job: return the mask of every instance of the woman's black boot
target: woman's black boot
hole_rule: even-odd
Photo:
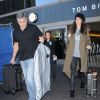
[[[70,97],[74,97],[75,96],[75,92],[76,91],[72,90],[70,92]]]
[[[81,81],[80,88],[84,88],[85,86],[85,81]]]
[[[80,76],[81,80],[80,88],[84,88],[85,86],[85,73],[83,72],[82,71],[80,75],[81,77]]]

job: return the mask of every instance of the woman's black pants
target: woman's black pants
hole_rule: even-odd
[[[56,62],[55,60],[54,62],[52,57],[50,58],[51,70],[51,77],[56,78]]]
[[[81,59],[78,57],[74,57],[72,58],[71,69],[71,90],[75,90],[75,83],[76,71],[77,65],[79,62],[79,68],[81,68]],[[85,77],[85,75],[82,71],[81,73],[81,81],[84,81]]]

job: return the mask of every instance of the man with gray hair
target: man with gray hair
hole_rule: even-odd
[[[44,41],[42,36],[42,32],[40,31],[36,25],[30,24],[28,23],[27,18],[25,12],[21,12],[17,14],[16,17],[19,27],[15,29],[14,28],[13,35],[13,43],[14,41],[13,50],[13,54],[11,59],[11,63],[14,64],[15,64],[15,60],[17,52],[19,51],[19,58],[22,69],[23,72],[26,85],[29,96],[29,99],[27,100],[36,100],[36,95],[34,77],[34,54],[36,50],[38,45],[38,41],[42,42]]]

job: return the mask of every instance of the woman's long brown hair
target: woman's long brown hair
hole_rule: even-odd
[[[84,22],[82,22],[81,25],[80,33],[85,34],[87,34],[88,29],[88,25]],[[75,34],[77,28],[75,20],[71,26],[70,25],[69,31],[71,34]]]

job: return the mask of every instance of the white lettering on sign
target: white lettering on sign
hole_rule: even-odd
[[[87,10],[87,6],[81,6],[83,7],[72,8],[74,14],[76,12],[86,11]]]
[[[72,9],[73,13],[79,12],[84,11],[82,12],[88,11],[89,7],[91,11],[92,10],[100,9],[100,3],[96,4],[93,4],[89,6],[85,5],[85,6],[78,7],[80,6],[73,8]]]
[[[98,8],[100,8],[100,3],[98,3]]]
[[[94,4],[92,4],[92,10],[96,9],[96,5]]]
[[[77,12],[80,12],[81,11],[81,7],[77,7]]]

